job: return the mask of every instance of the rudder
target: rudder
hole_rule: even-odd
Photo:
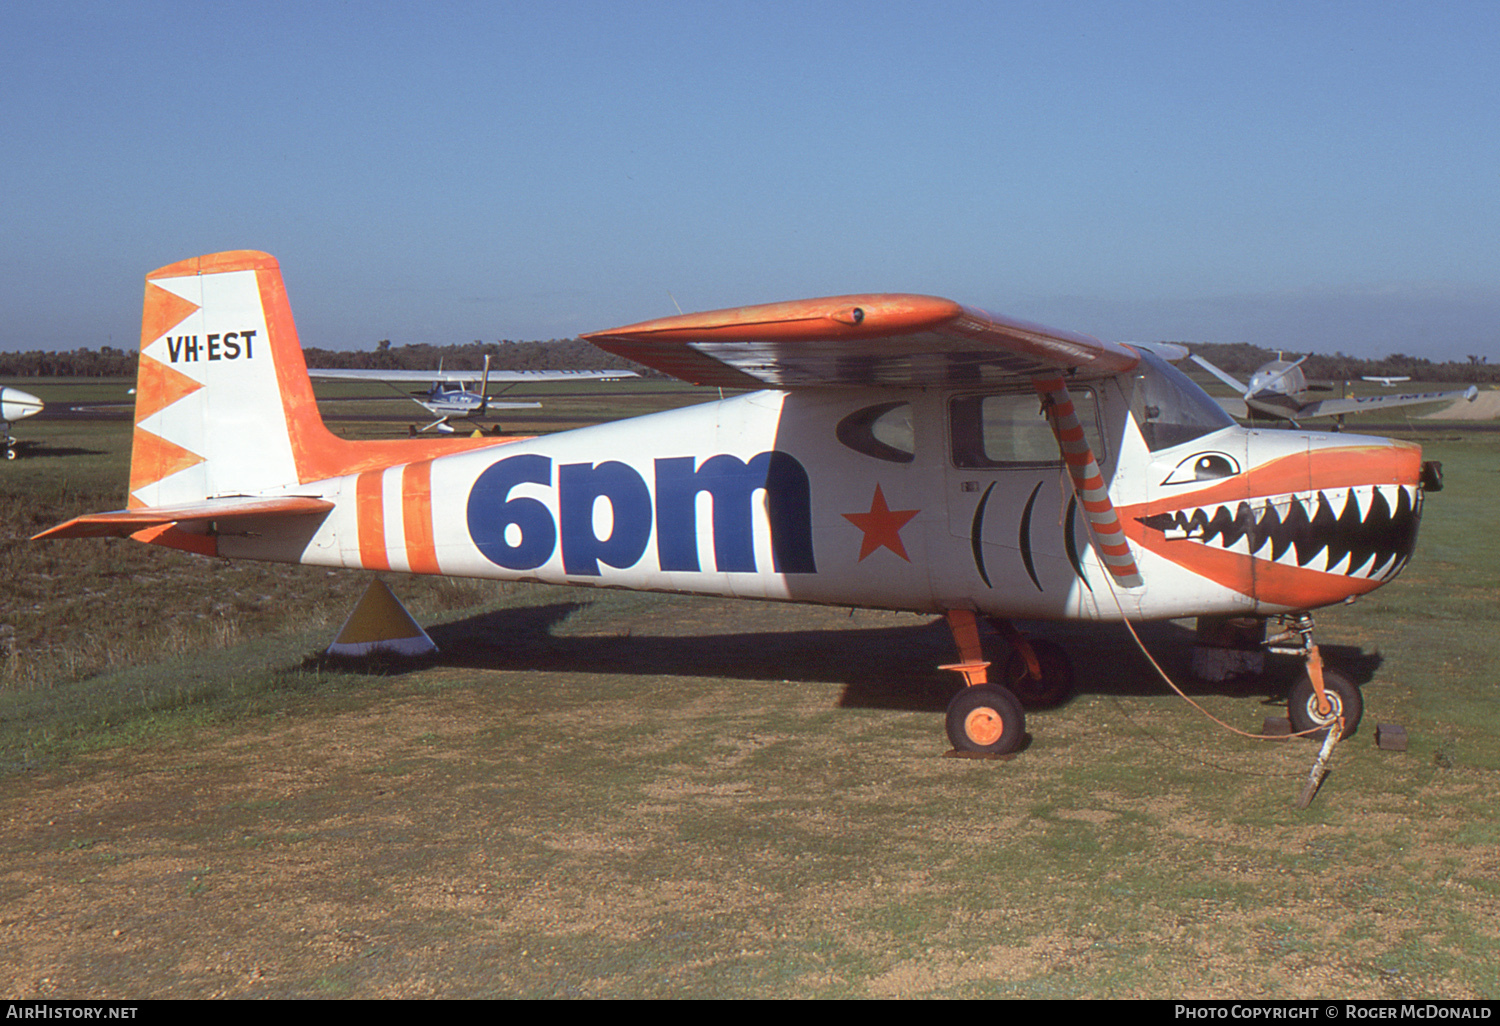
[[[317,414],[277,261],[267,253],[234,251],[188,259],[156,270],[146,278],[132,452],[129,506],[169,506],[216,496],[255,494],[299,481],[290,421],[297,408]]]
[[[183,260],[150,273],[146,280],[128,506],[134,509],[192,504],[208,498],[278,494],[301,485],[374,469],[416,462],[509,441],[492,437],[350,441],[329,433],[320,417],[277,260],[262,251],[230,251]]]

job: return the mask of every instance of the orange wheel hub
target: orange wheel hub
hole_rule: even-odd
[[[983,746],[988,746],[998,741],[1004,732],[1004,719],[995,708],[981,707],[970,712],[964,720],[965,733],[974,743]]]

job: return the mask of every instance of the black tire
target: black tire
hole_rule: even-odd
[[[1075,678],[1069,657],[1061,646],[1049,641],[1034,639],[1030,643],[1043,675],[1039,681],[1029,677],[1025,657],[1017,650],[1011,650],[1003,672],[1005,684],[1028,709],[1047,709],[1060,705],[1073,695]]]
[[[1025,737],[1024,713],[1020,701],[1006,688],[992,683],[965,687],[949,704],[946,716],[946,729],[950,741],[958,751],[980,754],[1008,754],[1019,749]]]
[[[1363,712],[1362,695],[1357,685],[1341,672],[1325,667],[1323,671],[1324,692],[1333,708],[1329,716],[1319,716],[1316,696],[1310,678],[1305,670],[1288,693],[1288,713],[1292,731],[1297,734],[1331,725],[1342,714],[1344,725],[1339,740],[1347,739],[1355,733]],[[1316,733],[1305,736],[1320,738],[1325,737],[1326,731],[1318,729]]]

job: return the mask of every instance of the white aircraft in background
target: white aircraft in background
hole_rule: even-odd
[[[421,433],[433,430],[446,434],[454,432],[453,419],[468,421],[483,419],[493,409],[539,408],[542,404],[536,401],[500,401],[489,394],[489,382],[507,382],[506,390],[518,383],[613,379],[638,376],[633,371],[562,370],[558,371],[490,371],[491,356],[485,354],[483,371],[478,376],[478,391],[471,390],[477,378],[473,371],[442,371],[428,372],[369,370],[311,369],[307,372],[314,380],[373,381],[389,384],[431,382],[426,392],[408,393],[396,387],[397,393],[422,407],[438,419],[412,432]]]
[[[1279,358],[1263,364],[1252,375],[1247,385],[1197,354],[1191,354],[1191,359],[1241,395],[1240,400],[1219,399],[1220,404],[1233,416],[1248,420],[1271,419],[1290,421],[1295,425],[1301,420],[1324,416],[1340,416],[1379,408],[1458,400],[1473,401],[1479,392],[1476,386],[1461,390],[1343,398],[1315,399],[1309,393],[1335,390],[1333,385],[1308,382],[1300,366],[1308,357],[1303,357],[1293,362]],[[1388,385],[1407,378],[1366,378]]]
[[[3,436],[4,454],[6,460],[15,460],[18,454],[18,442],[9,431],[14,423],[37,414],[43,409],[45,404],[35,396],[22,390],[6,386],[0,386],[0,436]]]
[[[1362,380],[1380,384],[1386,387],[1392,387],[1398,383],[1411,380],[1409,376],[1362,376]]]
[[[147,275],[128,508],[74,518],[37,538],[120,536],[204,554],[336,567],[855,606],[944,615],[954,637],[963,684],[946,712],[948,738],[964,753],[1013,753],[1025,740],[1023,697],[1055,698],[1072,680],[1062,649],[1019,633],[1011,619],[1111,622],[1197,617],[1210,628],[1231,618],[1281,618],[1307,662],[1288,699],[1293,728],[1347,737],[1363,708],[1358,686],[1320,661],[1308,610],[1349,600],[1392,581],[1412,555],[1426,486],[1437,478],[1416,445],[1376,437],[1243,429],[1169,361],[1187,355],[1180,346],[1114,344],[917,294],[852,295],[676,316],[584,336],[598,346],[695,384],[759,390],[701,405],[526,439],[466,438],[354,441],[333,436],[320,420],[277,261],[246,250],[188,259]],[[978,625],[986,618],[1007,635],[1012,652],[992,680]]]

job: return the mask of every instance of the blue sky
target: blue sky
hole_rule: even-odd
[[[2,2],[0,26],[0,349],[136,345],[143,275],[158,266],[217,249],[264,249],[280,258],[304,344],[337,347],[563,337],[684,310],[866,291],[920,291],[1113,339],[1251,342],[1298,351],[1500,357],[1500,3],[1267,2],[580,2]]]

